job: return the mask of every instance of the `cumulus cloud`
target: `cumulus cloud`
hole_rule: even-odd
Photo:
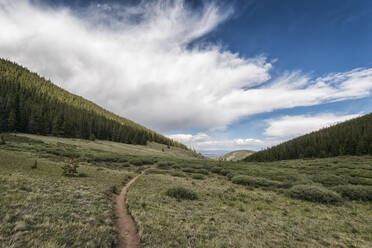
[[[372,69],[358,69],[314,79],[300,72],[288,72],[273,80],[269,71],[274,66],[263,57],[246,58],[227,50],[216,44],[188,45],[193,41],[216,29],[218,25],[228,19],[232,12],[230,8],[220,8],[211,0],[198,10],[191,9],[182,1],[164,1],[150,2],[144,1],[135,6],[111,5],[95,5],[78,14],[67,8],[52,8],[33,3],[27,0],[0,0],[0,56],[20,63],[48,78],[62,87],[85,97],[118,114],[160,131],[195,129],[216,129],[223,128],[248,115],[298,106],[309,106],[327,102],[364,97],[370,94],[372,87]]]
[[[191,147],[198,150],[219,150],[224,149],[222,150],[231,149],[229,150],[248,148],[255,147],[259,147],[263,145],[263,141],[259,139],[248,138],[242,139],[243,138],[229,139],[218,138],[209,135],[205,133],[198,133],[194,135],[190,134],[178,134],[168,135],[168,137],[174,140],[178,141]]]
[[[265,135],[276,138],[287,138],[297,136],[316,131],[322,128],[327,127],[359,116],[361,116],[357,114],[347,115],[337,115],[330,113],[327,114],[307,115],[283,116],[277,119],[273,119],[267,120],[268,126],[264,132]]]

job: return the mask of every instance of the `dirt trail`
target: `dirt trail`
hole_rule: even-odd
[[[143,175],[141,174],[135,177],[128,182],[122,190],[120,194],[116,200],[116,213],[118,217],[117,223],[119,234],[119,243],[118,247],[125,248],[140,248],[140,238],[137,232],[135,223],[126,206],[126,197],[127,191],[131,184],[133,184],[139,176]]]

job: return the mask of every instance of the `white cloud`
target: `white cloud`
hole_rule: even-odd
[[[220,9],[210,1],[201,11],[189,10],[182,1],[160,1],[153,3],[142,2],[139,6],[106,5],[93,6],[78,16],[66,8],[53,9],[33,4],[26,0],[0,0],[0,56],[8,58],[24,65],[50,79],[62,87],[85,97],[114,112],[157,130],[166,131],[181,129],[214,129],[223,128],[245,116],[285,108],[300,106],[309,106],[327,102],[364,97],[370,94],[372,87],[372,69],[358,69],[348,72],[328,75],[322,78],[314,79],[299,72],[289,72],[271,81],[270,71],[272,64],[262,57],[245,58],[226,50],[215,44],[208,44],[188,49],[187,44],[213,30],[231,15],[232,9]]]
[[[269,124],[264,133],[267,136],[278,138],[287,139],[291,137],[298,136],[318,130],[322,128],[327,127],[359,116],[361,116],[357,114],[347,115],[337,115],[329,113],[329,114],[306,115],[284,116],[277,119],[273,119],[267,120],[268,125]]]
[[[198,150],[227,150],[244,149],[253,148],[251,147],[257,148],[263,145],[262,141],[258,139],[248,138],[244,139],[240,138],[233,139],[219,138],[203,133],[199,133],[194,135],[188,134],[180,134],[168,135],[168,137],[174,140],[178,141],[191,147]]]

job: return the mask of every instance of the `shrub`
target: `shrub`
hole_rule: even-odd
[[[199,168],[198,173],[205,175],[208,175],[210,173],[205,169],[200,169]]]
[[[235,176],[236,175],[231,172],[230,172],[225,176],[230,180],[232,180],[233,176],[234,178]]]
[[[157,165],[158,168],[161,169],[170,169],[170,168],[173,164],[172,162],[162,161],[164,162],[159,162]]]
[[[361,185],[367,185],[372,186],[372,179],[363,177],[350,177],[349,176],[348,181],[350,184]]]
[[[131,159],[130,162],[132,165],[138,166],[142,166],[143,165],[143,161],[140,159]]]
[[[0,135],[0,145],[5,145],[6,143],[4,135]]]
[[[193,180],[194,179],[199,180],[203,180],[204,178],[205,177],[201,174],[195,174],[191,176]]]
[[[78,176],[78,172],[77,170],[78,166],[76,162],[72,160],[70,160],[69,163],[67,163],[63,166],[62,167],[63,172],[62,173],[63,176],[71,177],[75,177]]]
[[[218,167],[212,167],[211,170],[214,174],[215,173],[219,174],[221,172],[222,168]]]
[[[197,194],[193,191],[189,189],[183,188],[185,187],[171,187],[173,188],[169,188],[166,192],[166,196],[167,195],[170,197],[177,198],[175,199],[182,200],[197,200],[198,198]]]
[[[113,185],[110,189],[110,191],[114,194],[119,194],[119,191],[116,185]]]
[[[372,201],[372,188],[371,186],[353,185],[342,185],[332,188],[332,189],[337,192],[344,198],[351,200],[371,201]]]
[[[37,169],[38,163],[36,159],[31,167],[31,169]]]
[[[127,162],[125,162],[119,165],[124,168],[130,167],[130,164]]]
[[[255,187],[259,186],[264,187],[271,187],[269,186],[277,187],[282,185],[278,182],[270,180],[264,178],[248,176],[236,176],[232,178],[232,183],[237,184],[249,186],[253,186]]]
[[[94,141],[96,140],[94,139],[96,139],[94,134],[92,132],[89,137],[89,140]]]
[[[317,182],[322,184],[326,186],[332,186],[343,185],[347,183],[347,180],[343,177],[337,176],[335,175],[325,174],[323,175],[318,175],[313,177],[312,180],[315,182]]]
[[[162,170],[153,168],[149,169],[147,169],[145,173],[148,174],[167,174],[167,171]]]
[[[334,204],[342,201],[342,200],[341,196],[337,193],[321,186],[309,185],[297,185],[289,189],[288,193],[291,198],[299,199],[308,201],[312,202],[316,202],[328,204]]]
[[[143,160],[142,158],[142,163],[145,165],[149,165],[154,164],[154,163],[153,159],[148,158],[144,158]]]
[[[198,173],[198,170],[191,168],[185,168],[181,170],[184,172],[189,173]]]
[[[86,173],[82,172],[77,175],[80,177],[88,177],[88,175]]]
[[[175,171],[171,173],[172,176],[179,177],[185,177],[185,176],[182,172],[176,171]]]
[[[219,174],[225,176],[231,171],[224,169],[223,169],[221,170],[220,170]]]

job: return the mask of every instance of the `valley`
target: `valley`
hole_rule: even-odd
[[[1,218],[0,239],[1,247],[110,247],[119,245],[115,199],[126,183],[147,169],[130,187],[127,194],[127,206],[136,223],[142,247],[370,247],[372,243],[371,217],[372,213],[372,156],[348,156],[320,159],[306,159],[269,162],[226,162],[195,158],[192,153],[186,155],[183,149],[163,153],[160,145],[137,146],[97,140],[93,141],[19,134],[3,135],[6,143],[0,146],[0,178],[1,196],[0,200]],[[63,176],[61,168],[72,159],[77,162],[79,175],[71,177]],[[300,194],[292,188],[307,185]],[[36,159],[38,168],[32,168]],[[321,191],[312,192],[313,187]]]

